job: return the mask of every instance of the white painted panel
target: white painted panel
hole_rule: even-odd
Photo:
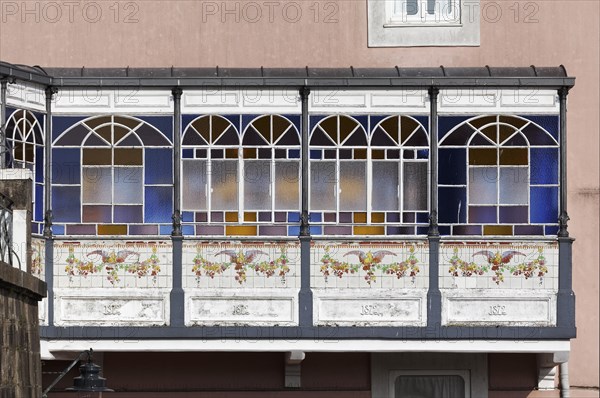
[[[367,92],[346,91],[336,90],[315,90],[311,92],[310,99],[311,108],[324,110],[329,108],[352,107],[364,108],[368,105]]]
[[[559,111],[559,103],[557,99],[557,94],[555,90],[526,89],[515,90],[513,89],[499,89],[489,88],[487,89],[456,89],[440,90],[439,99],[439,108],[438,110],[441,115],[446,114],[473,114],[481,112],[500,114],[530,113],[539,114],[557,114]]]
[[[173,102],[171,92],[164,90],[162,91],[130,89],[119,89],[114,92],[114,107],[120,111],[135,111],[142,110],[148,112],[159,112],[172,113],[173,109]]]
[[[146,289],[124,290],[90,289],[82,291],[75,289],[55,289],[55,325],[60,326],[72,326],[76,325],[87,326],[93,325],[114,326],[120,325],[139,326],[156,326],[169,325],[169,289],[158,289],[151,291]]]
[[[40,111],[45,111],[45,92],[44,87],[30,84],[26,85],[21,83],[7,84],[7,105],[18,108],[22,108]]]
[[[233,91],[203,90],[195,90],[193,91],[184,91],[182,97],[182,110],[209,107],[238,107],[240,102],[240,96],[239,92]]]
[[[354,289],[313,289],[314,299],[314,321],[316,325],[327,326],[373,326],[377,327],[390,326],[424,326],[426,322],[426,310],[425,306],[426,290],[396,290],[390,289],[370,291],[368,295],[365,291]]]
[[[420,111],[427,110],[429,104],[426,92],[422,91],[395,91],[393,92],[374,92],[370,95],[371,99],[370,103],[372,108],[401,108],[403,112],[414,110],[415,111]]]
[[[558,106],[558,95],[556,91],[533,89],[529,89],[525,90],[508,90],[504,91],[501,100],[501,105],[504,107],[510,106],[527,107],[540,107],[553,108]]]
[[[556,297],[550,293],[544,296],[537,295],[533,296],[531,292],[523,291],[517,294],[513,291],[490,291],[486,289],[457,292],[454,292],[450,295],[442,289],[442,325],[490,326],[499,325],[522,326],[553,326],[556,322]]]
[[[215,290],[198,290],[186,291],[186,326],[201,325],[248,325],[265,326],[286,325],[290,326],[297,325],[297,290],[284,292],[273,289],[249,290],[242,291],[229,289]]]
[[[249,89],[247,90],[242,90],[242,103],[244,107],[265,107],[270,108],[270,107],[295,109],[296,107],[300,112],[300,99],[298,91],[293,89],[285,90],[255,90]]]
[[[112,90],[102,89],[87,89],[83,90],[63,89],[58,92],[53,98],[53,113],[57,114],[64,113],[68,113],[75,114],[80,113],[109,112],[112,108]]]

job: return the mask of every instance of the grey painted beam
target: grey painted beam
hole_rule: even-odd
[[[53,275],[54,269],[53,265],[54,263],[54,242],[51,237],[45,239],[45,281],[47,285],[47,302],[48,308],[47,315],[47,319],[49,327],[53,327],[54,323],[54,292],[53,290],[54,286],[53,281],[54,273]]]
[[[567,237],[558,237],[559,245],[559,280],[558,278],[559,289],[557,297],[557,327],[575,328],[575,295],[572,289],[572,248],[574,239]]]
[[[6,110],[7,88],[9,78],[2,78],[0,81],[0,169],[6,168],[5,159],[5,151],[8,151],[8,148],[6,144],[6,117],[7,119]]]
[[[173,154],[173,173],[174,177],[173,186],[174,191],[173,212],[172,218],[173,224],[172,236],[182,236],[181,215],[181,97],[183,92],[181,88],[177,87],[172,90],[174,105],[173,138],[173,143],[174,147]]]
[[[569,89],[566,86],[558,90],[560,103],[559,107],[560,113],[560,128],[559,132],[560,146],[560,163],[559,167],[560,189],[559,220],[559,228],[558,237],[569,237],[568,224],[569,218],[567,208],[567,124],[567,97]]]
[[[41,327],[41,338],[49,340],[62,340],[85,339],[99,340],[174,339],[233,340],[237,339],[250,340],[263,340],[282,339],[290,342],[306,339],[313,339],[321,341],[329,341],[353,339],[414,340],[446,341],[453,340],[484,340],[488,341],[503,340],[516,341],[539,340],[566,340],[576,337],[576,328],[562,327],[441,327],[435,327],[289,327],[217,326],[175,327],[130,327],[126,326],[114,327]]]
[[[45,91],[45,100],[46,110],[44,147],[45,153],[44,184],[45,188],[44,193],[44,207],[45,211],[43,236],[47,238],[52,238],[52,221],[53,217],[52,212],[52,196],[51,194],[52,178],[52,96],[58,92],[57,88],[49,86]]]
[[[183,327],[185,323],[185,297],[183,288],[182,249],[183,237],[172,236],[173,261],[172,280],[172,289],[170,295],[170,327]]]

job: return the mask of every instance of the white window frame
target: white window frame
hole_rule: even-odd
[[[414,0],[418,6],[417,13],[409,16],[407,8],[410,0],[394,0],[392,1],[386,1],[386,22],[385,27],[408,26],[412,25],[425,26],[446,26],[450,25],[457,26],[461,26],[461,7],[460,9],[461,0],[435,0],[434,13],[430,14],[427,12],[429,0]],[[443,11],[450,7],[452,12],[446,15]],[[396,12],[399,5],[402,10],[400,13]],[[451,3],[451,7],[447,6]]]
[[[389,372],[389,385],[388,389],[389,393],[389,398],[402,398],[395,396],[395,381],[398,376],[460,376],[464,380],[465,392],[464,398],[471,398],[470,383],[470,370],[456,370],[452,369],[448,370],[431,370],[427,369],[425,370],[394,370]],[[455,398],[462,398],[460,397],[452,397]]]
[[[441,13],[429,14],[425,12],[427,5],[427,0],[417,0],[419,7],[419,13],[414,16],[399,14],[394,11],[397,3],[408,5],[408,0],[368,0],[368,47],[402,47],[425,46],[480,46],[480,13],[479,0],[452,0],[454,13],[453,18],[443,18]],[[435,0],[440,4],[448,0]]]

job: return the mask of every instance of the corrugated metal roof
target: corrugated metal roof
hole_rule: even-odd
[[[0,76],[13,77],[22,80],[61,87],[101,87],[122,86],[145,87],[180,87],[271,86],[294,86],[355,88],[450,87],[521,87],[570,87],[574,85],[574,78],[568,76],[563,66],[555,67],[448,67],[406,68],[401,67],[379,68],[313,68],[309,67],[297,68],[227,68],[219,67],[183,68],[176,67],[164,68],[132,68],[128,67],[116,68],[45,68],[24,66],[0,62]]]

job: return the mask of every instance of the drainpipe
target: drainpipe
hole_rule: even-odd
[[[564,362],[559,364],[560,382],[560,397],[563,398],[569,398],[570,396],[569,374],[568,373],[568,362]]]

